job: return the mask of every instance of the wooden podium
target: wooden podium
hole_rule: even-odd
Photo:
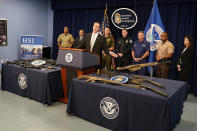
[[[61,102],[68,103],[69,87],[73,78],[78,77],[78,76],[92,73],[96,72],[96,68],[100,65],[100,62],[99,55],[88,50],[81,49],[67,48],[60,48],[58,54],[56,63],[60,65],[61,65],[61,69],[62,83],[63,87],[64,97],[59,99]]]

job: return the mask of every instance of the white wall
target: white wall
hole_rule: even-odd
[[[8,20],[7,24],[8,34],[8,46],[0,47],[0,61],[8,59],[9,60],[15,60],[20,58],[20,36],[23,35],[31,35],[29,34],[38,35],[42,35],[43,37],[43,45],[47,45],[51,46],[52,45],[53,23],[53,11],[51,11],[50,0],[0,0],[0,18],[3,18]]]

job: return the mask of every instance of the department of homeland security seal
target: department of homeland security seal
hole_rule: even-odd
[[[18,83],[20,88],[22,89],[26,89],[27,87],[27,77],[22,73],[20,73],[18,77]]]
[[[102,99],[100,103],[100,108],[102,115],[108,119],[115,119],[118,115],[119,111],[119,107],[118,104],[113,98],[109,97],[106,97]]]
[[[115,77],[110,78],[110,80],[120,83],[127,83],[128,81],[128,77],[119,75],[117,76],[113,76]]]
[[[153,51],[157,50],[157,46],[156,46],[160,41],[161,43],[160,36],[163,32],[164,32],[161,27],[155,24],[151,24],[151,26],[147,32],[146,35],[146,39],[150,44],[150,50]]]
[[[72,62],[73,58],[73,55],[71,53],[67,53],[65,56],[66,63],[67,62],[69,63]]]
[[[35,60],[30,63],[34,66],[40,66],[47,63],[46,62],[45,60]]]

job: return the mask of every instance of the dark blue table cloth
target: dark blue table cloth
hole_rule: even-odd
[[[79,80],[75,77],[72,81],[72,83],[67,111],[68,114],[75,115],[87,120],[96,124],[115,131],[172,131],[175,126],[179,123],[183,109],[183,104],[185,100],[187,88],[187,83],[183,82],[158,78],[153,78],[153,80],[158,82],[166,86],[166,89],[162,89],[153,85],[152,87],[156,88],[168,94],[170,98],[165,97],[148,90],[139,89],[135,88],[101,83],[97,83],[87,82],[84,80]],[[111,106],[109,105],[115,103],[112,108],[106,108]],[[105,102],[103,105],[103,100]],[[106,110],[109,109],[109,112]]]
[[[63,97],[63,93],[61,75],[61,71],[59,67],[56,67],[56,69],[48,69],[44,70],[29,68],[24,68],[17,65],[11,64],[3,64],[2,67],[1,86],[2,90],[3,90],[26,97],[41,102],[41,103],[50,105],[59,98]]]

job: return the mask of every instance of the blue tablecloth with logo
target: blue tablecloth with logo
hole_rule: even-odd
[[[183,104],[185,100],[186,96],[186,92],[188,87],[186,83],[178,81],[158,78],[153,78],[153,80],[158,82],[166,86],[166,89],[162,89],[153,85],[152,87],[156,88],[168,94],[169,98],[160,95],[148,90],[139,89],[135,88],[101,83],[97,83],[87,82],[84,80],[79,80],[75,77],[72,81],[72,85],[70,93],[69,102],[67,108],[67,113],[69,114],[78,116],[84,119],[114,131],[172,131],[175,126],[179,123],[183,109]]]
[[[12,64],[3,64],[2,67],[1,86],[2,90],[3,90],[26,97],[41,102],[41,103],[50,105],[53,102],[59,98],[63,96],[62,82],[61,79],[61,71],[59,67],[57,67],[54,69],[48,69],[44,70],[29,68],[24,68],[20,66]]]

